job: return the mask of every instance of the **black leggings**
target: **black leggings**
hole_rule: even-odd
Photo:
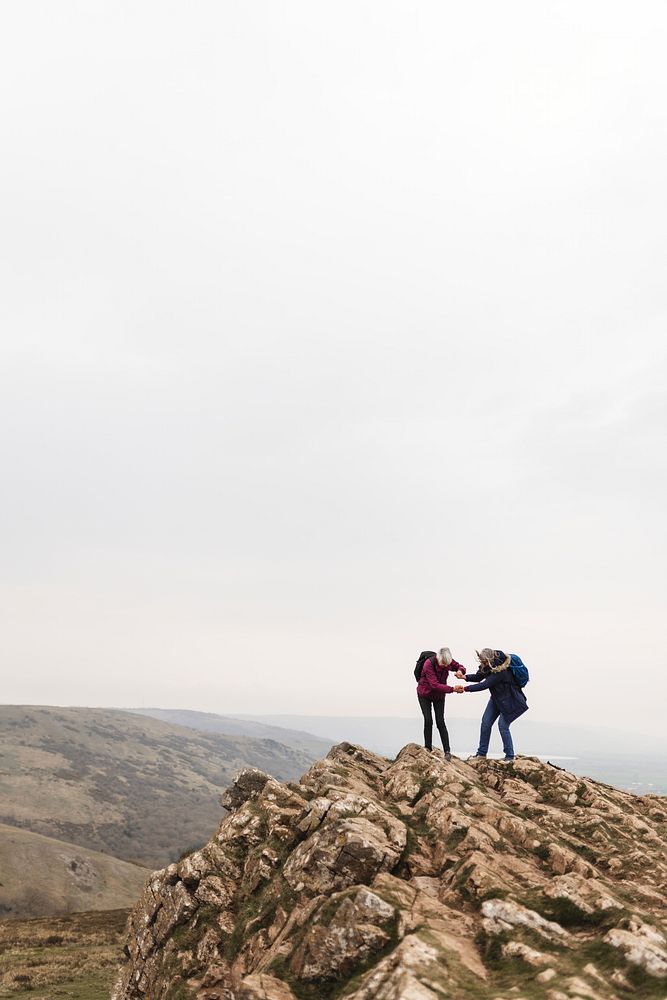
[[[448,733],[444,718],[444,714],[445,704],[444,700],[433,700],[427,697],[418,696],[419,703],[424,719],[424,742],[425,746],[428,750],[432,750],[432,729],[433,731],[432,708],[435,714],[436,723],[441,739],[445,754],[450,751],[450,746]]]

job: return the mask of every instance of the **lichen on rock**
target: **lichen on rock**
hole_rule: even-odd
[[[621,995],[654,997],[656,984],[667,979],[667,809],[660,797],[636,797],[524,757],[507,766],[490,760],[450,761],[410,743],[393,762],[347,742],[334,748],[296,783],[282,784],[257,769],[244,769],[220,800],[228,812],[208,845],[151,877],[128,922],[126,960],[118,975],[112,1000],[415,1000],[536,996],[618,1000]]]

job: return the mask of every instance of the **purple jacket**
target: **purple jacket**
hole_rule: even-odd
[[[436,657],[427,659],[424,663],[417,689],[418,696],[429,698],[434,701],[443,701],[446,694],[453,693],[454,688],[446,683],[449,671],[455,672],[461,670],[465,672],[465,668],[453,659],[449,667],[440,667]]]

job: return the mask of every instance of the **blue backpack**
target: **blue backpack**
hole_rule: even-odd
[[[520,657],[516,654],[510,654],[510,669],[516,682],[520,688],[524,688],[529,681],[529,672]]]

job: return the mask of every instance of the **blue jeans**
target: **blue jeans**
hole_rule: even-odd
[[[481,720],[480,739],[477,755],[486,757],[488,751],[492,728],[496,720],[498,720],[498,727],[501,738],[506,759],[514,759],[515,754],[509,725],[494,703],[493,699],[490,699]]]

